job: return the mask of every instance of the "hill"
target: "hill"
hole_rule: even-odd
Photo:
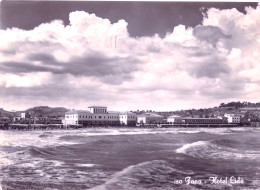
[[[34,117],[34,116],[39,117],[60,117],[64,116],[64,113],[70,110],[67,109],[62,107],[57,107],[53,108],[46,106],[38,106],[36,107],[25,110],[26,113],[30,113],[30,115]]]
[[[12,117],[16,116],[16,113],[14,112],[7,111],[2,108],[0,108],[0,116],[3,117]]]

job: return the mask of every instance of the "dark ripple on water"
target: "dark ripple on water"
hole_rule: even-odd
[[[71,163],[68,164],[62,161],[52,160],[47,160],[40,157],[50,156],[54,155],[52,151],[36,148],[34,147],[19,153],[19,157],[15,156],[16,157],[15,164],[10,165],[5,167],[2,167],[1,172],[1,178],[5,180],[2,183],[3,189],[43,189],[47,188],[58,189],[86,189],[100,184],[106,181],[111,174],[109,172],[105,172],[101,170],[93,164],[89,164]]]

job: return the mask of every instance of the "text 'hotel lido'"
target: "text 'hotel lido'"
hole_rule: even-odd
[[[115,112],[107,111],[107,107],[95,106],[90,106],[92,107],[88,107],[88,110],[82,111],[70,111],[65,113],[65,119],[63,120],[63,124],[66,125],[77,125],[79,124],[84,126],[91,125],[122,125],[135,126],[137,118],[135,113],[129,112]]]

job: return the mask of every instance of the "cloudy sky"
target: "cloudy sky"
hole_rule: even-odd
[[[9,110],[20,110],[39,105],[56,106],[78,109],[84,109],[91,105],[103,105],[108,106],[110,110],[135,110],[139,109],[166,110],[174,110],[218,106],[221,102],[238,101],[245,101],[260,102],[260,6],[256,3],[225,3],[151,2],[81,2],[19,1],[7,0],[1,2],[0,20],[0,107]]]

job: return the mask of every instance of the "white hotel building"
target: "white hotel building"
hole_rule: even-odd
[[[241,119],[241,115],[237,114],[230,114],[226,113],[225,115],[224,113],[224,117],[226,117],[228,121],[228,123],[240,123]]]
[[[88,107],[88,110],[82,111],[70,111],[65,113],[65,119],[63,120],[63,124],[66,125],[77,125],[79,124],[84,126],[91,125],[126,125],[131,126],[136,125],[136,114],[131,112],[126,112],[122,113],[118,112],[109,112],[107,111],[107,107],[95,106],[90,106],[92,107]]]

